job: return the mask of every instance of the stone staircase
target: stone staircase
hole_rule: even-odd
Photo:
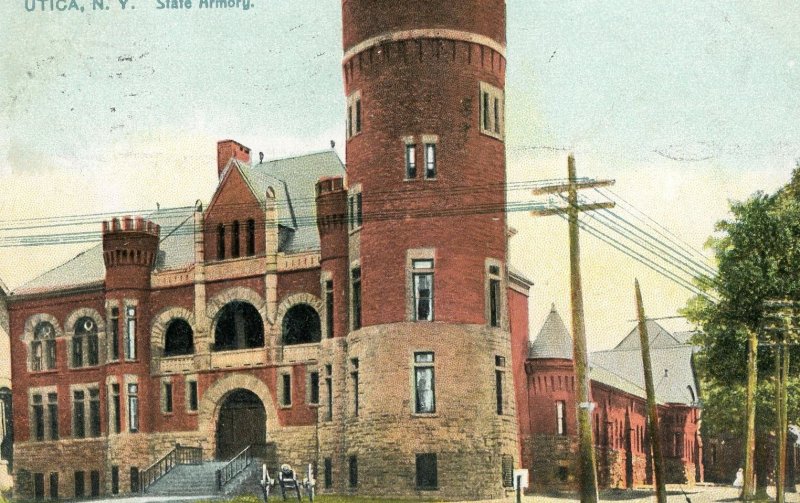
[[[217,487],[216,471],[226,464],[225,462],[205,462],[198,465],[179,465],[175,467],[145,491],[145,495],[150,496],[214,496],[218,494]]]

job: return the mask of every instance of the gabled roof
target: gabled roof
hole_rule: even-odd
[[[80,253],[68,261],[44,273],[14,290],[14,295],[23,295],[95,285],[103,282],[105,278],[105,267],[102,251],[102,244],[98,244]],[[156,264],[156,270],[170,269],[188,266],[194,263],[193,232],[193,209],[184,209],[179,211],[173,210],[153,213],[144,217],[161,226],[161,236]]]
[[[671,347],[684,344],[684,342],[679,340],[654,320],[648,320],[645,322],[649,340],[649,344],[651,349],[659,347]],[[639,349],[641,345],[639,332],[637,324],[629,333],[614,349],[618,349],[622,350],[629,349]]]
[[[564,323],[553,304],[552,308],[536,338],[529,347],[528,357],[535,359],[566,359],[571,360],[573,355],[572,348],[572,338]]]
[[[8,288],[0,278],[0,297],[7,296],[10,292]]]

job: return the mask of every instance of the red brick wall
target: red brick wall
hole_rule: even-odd
[[[347,192],[343,189],[338,189],[339,179],[318,182],[317,212],[321,251],[321,270],[329,273],[333,284],[334,294],[333,333],[334,337],[345,337],[349,330],[349,247],[347,213]],[[325,295],[324,290],[321,295]]]
[[[266,226],[264,212],[260,204],[249,188],[241,174],[237,169],[233,169],[219,188],[205,216],[204,232],[205,254],[207,261],[217,261],[218,226],[221,222],[225,227],[225,259],[232,259],[232,228],[233,222],[238,220],[240,225],[239,238],[239,244],[240,258],[246,256],[247,248],[247,220],[252,218],[255,222],[255,255],[261,255],[265,254],[265,230]]]
[[[307,270],[284,272],[278,275],[278,297],[279,301],[290,295],[300,293],[309,293],[319,297],[320,295],[320,269],[310,269]]]
[[[528,396],[527,376],[525,372],[525,364],[528,353],[528,296],[512,289],[508,289],[508,307],[512,348],[511,359],[512,371],[515,387],[516,408],[520,431],[520,449],[523,449],[523,437],[529,436],[531,432],[530,415]]]

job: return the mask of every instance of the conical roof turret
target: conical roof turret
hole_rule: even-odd
[[[573,357],[573,343],[572,338],[561,317],[553,304],[551,310],[546,319],[535,340],[530,344],[529,348],[528,357],[532,359],[564,359],[571,360]]]

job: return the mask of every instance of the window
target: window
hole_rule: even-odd
[[[97,326],[94,320],[89,317],[83,317],[78,319],[74,326],[74,335],[72,339],[72,359],[71,363],[72,367],[77,368],[85,365],[94,366],[99,364],[99,355]]]
[[[355,230],[359,228],[363,225],[363,203],[362,194],[359,188],[356,188],[352,194],[348,197],[349,215],[349,220],[350,230]]]
[[[44,408],[42,401],[42,394],[34,394],[32,397],[32,409],[34,438],[38,441],[43,441],[45,437]]]
[[[132,493],[139,493],[139,471],[138,467],[130,467],[130,489]]]
[[[358,358],[351,358],[351,370],[350,374],[351,378],[353,403],[353,413],[354,417],[358,417],[359,413],[359,362]]]
[[[255,221],[252,219],[247,219],[247,241],[246,250],[247,256],[251,256],[255,255]]]
[[[59,440],[58,415],[58,400],[57,393],[53,392],[48,393],[47,411],[49,422],[49,436],[50,440]]]
[[[362,130],[362,112],[361,95],[360,91],[356,91],[347,98],[347,103],[346,134],[348,140],[354,136],[360,134]]]
[[[488,300],[487,304],[488,312],[488,319],[490,327],[501,327],[502,292],[501,287],[501,271],[499,265],[489,265],[487,269],[488,285]]]
[[[357,456],[351,455],[348,460],[349,476],[349,486],[352,488],[357,487],[358,483],[358,469]]]
[[[139,407],[138,388],[138,384],[134,383],[130,383],[127,385],[128,399],[128,430],[132,433],[138,432],[139,428]]]
[[[187,402],[189,411],[198,411],[198,385],[197,381],[187,381],[188,394],[188,398]]]
[[[514,466],[514,461],[513,456],[509,455],[503,455],[501,459],[501,475],[504,487],[509,488],[514,486],[513,476]]]
[[[417,321],[433,321],[433,275],[434,261],[430,259],[412,261],[413,293],[413,319]]]
[[[320,317],[314,308],[307,304],[302,303],[295,305],[288,309],[282,320],[282,341],[284,345],[316,343],[320,341],[321,337]]]
[[[414,353],[414,391],[415,413],[435,413],[435,391],[434,360],[434,353],[429,352]]]
[[[309,383],[308,387],[309,391],[308,395],[308,403],[312,405],[319,405],[319,372],[315,371],[309,372]]]
[[[326,324],[326,338],[333,338],[334,334],[334,284],[332,280],[327,280],[325,283]]]
[[[332,421],[333,405],[333,397],[332,374],[332,364],[325,365],[326,396],[326,412],[325,421]]]
[[[100,416],[100,396],[99,389],[95,388],[89,390],[89,436],[94,437],[99,437],[101,433]]]
[[[505,357],[499,356],[495,356],[495,376],[496,398],[496,411],[498,415],[502,415],[504,411],[504,393],[505,371],[506,361]]]
[[[416,170],[416,144],[406,144],[405,149],[406,178],[407,179],[415,179],[417,171]]]
[[[100,494],[100,475],[99,471],[90,471],[91,493],[91,497],[98,497]]]
[[[569,470],[567,466],[559,466],[557,469],[557,477],[560,482],[567,482],[569,477]]]
[[[126,360],[135,360],[137,356],[136,351],[136,306],[126,306],[126,327],[125,356]]]
[[[361,267],[352,268],[352,287],[351,291],[352,299],[352,329],[357,330],[361,328],[362,324],[361,287]]]
[[[162,412],[167,414],[173,412],[173,387],[171,382],[162,382]]]
[[[73,437],[80,439],[85,438],[85,392],[82,390],[75,390],[73,393],[73,423],[72,427]]]
[[[565,409],[566,405],[564,401],[557,401],[556,404],[557,428],[557,435],[567,435],[567,429]]]
[[[502,140],[504,139],[504,91],[501,89],[484,82],[480,82],[480,121],[481,133]]]
[[[214,346],[214,351],[223,351],[264,347],[264,322],[258,310],[250,303],[238,301],[232,301],[225,305],[220,311],[216,319]]]
[[[217,260],[224,260],[225,256],[225,229],[224,225],[220,223],[217,228]]]
[[[75,498],[81,498],[85,496],[85,473],[82,471],[74,471],[74,488]]]
[[[110,332],[111,360],[115,361],[119,359],[119,307],[112,307],[109,320]]]
[[[285,373],[281,375],[281,405],[285,407],[289,407],[292,405],[291,388],[291,374]]]
[[[55,339],[56,333],[52,324],[46,321],[42,321],[37,324],[34,330],[33,340],[31,344],[31,371],[38,371],[54,369],[56,365],[56,343]]]
[[[121,433],[121,412],[120,389],[119,384],[111,384],[110,416],[111,430],[115,433]]]
[[[436,178],[437,171],[436,168],[436,144],[432,143],[426,143],[425,146],[425,175],[424,175],[426,179],[432,179]]]
[[[164,356],[168,357],[172,356],[192,354],[194,352],[193,331],[191,325],[185,320],[180,318],[176,318],[171,321],[167,327],[164,338]]]
[[[332,458],[324,458],[324,487],[329,490],[332,486]]]
[[[44,473],[34,473],[34,499],[39,501],[44,499]]]
[[[59,492],[58,490],[59,480],[59,476],[58,472],[52,472],[49,477],[50,493],[50,498],[57,501]]]
[[[119,493],[119,467],[115,465],[111,467],[111,492],[115,495]]]
[[[427,453],[423,454],[416,454],[416,483],[417,489],[424,490],[434,490],[438,489],[438,480],[437,457],[436,453]]]
[[[238,220],[233,222],[232,228],[231,247],[231,256],[234,258],[238,258],[240,255],[240,224]]]

